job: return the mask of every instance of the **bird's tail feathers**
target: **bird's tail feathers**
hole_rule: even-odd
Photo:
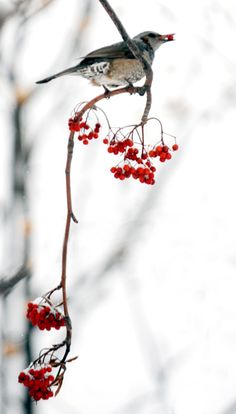
[[[77,65],[73,67],[72,67],[57,73],[51,76],[45,78],[36,82],[36,84],[39,84],[46,83],[52,80],[65,75],[73,73],[78,72]]]

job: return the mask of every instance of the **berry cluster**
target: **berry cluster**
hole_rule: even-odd
[[[139,149],[135,147],[133,142],[130,138],[126,138],[119,141],[113,137],[110,141],[106,137],[103,141],[104,144],[108,145],[107,151],[116,155],[120,154],[124,154],[124,162],[123,166],[116,166],[112,167],[110,171],[113,173],[115,178],[122,180],[126,179],[131,177],[135,179],[139,179],[139,182],[153,185],[155,182],[154,177],[155,167],[151,163],[149,159],[147,161],[148,155],[143,149],[141,156],[139,154]],[[132,161],[135,162],[132,166]],[[140,164],[137,166],[134,164]],[[142,164],[142,166],[139,165]]]
[[[100,127],[101,129],[101,124],[97,122],[94,128],[90,127],[88,123],[81,120],[80,121],[70,118],[68,122],[69,129],[70,131],[79,132],[78,139],[78,140],[83,142],[84,145],[88,145],[89,141],[89,140],[96,139],[99,137]]]
[[[165,162],[166,160],[170,160],[172,157],[171,153],[170,152],[169,153],[170,149],[168,146],[164,145],[159,145],[149,151],[149,156],[150,158],[154,158],[159,157],[159,159],[161,162]],[[172,150],[174,151],[178,150],[178,146],[179,145],[175,144],[172,146]]]
[[[147,165],[142,167],[140,166],[136,167],[136,168],[126,163],[121,167],[113,167],[112,166],[111,171],[114,175],[114,177],[118,179],[123,180],[132,176],[134,179],[138,179],[141,183],[144,183],[152,185],[155,183],[154,174],[155,170],[157,169],[153,166],[148,167]]]
[[[133,146],[134,145],[132,140],[128,138],[125,139],[120,141],[113,139],[110,142],[109,141],[106,137],[103,141],[104,145],[109,143],[109,147],[108,145],[107,151],[116,155],[120,153],[125,153],[126,149]]]
[[[124,154],[124,158],[123,165],[119,165],[111,168],[111,172],[113,173],[115,178],[122,180],[131,177],[138,180],[142,183],[153,185],[155,182],[155,178],[154,176],[156,169],[152,164],[150,159],[158,157],[161,162],[166,162],[164,161],[172,159],[171,150],[168,146],[164,145],[160,145],[156,146],[151,150],[147,153],[143,145],[141,150],[134,146],[133,141],[129,139],[119,141],[114,144],[112,139],[108,147],[108,152],[113,153],[116,155],[120,152]],[[175,152],[178,148],[178,145],[174,144],[171,149]],[[102,141],[106,144],[110,142],[106,139]]]
[[[132,177],[142,183],[154,185],[155,181],[155,177],[154,177],[156,169],[152,163],[152,159],[157,158],[162,163],[172,158],[171,152],[178,150],[178,145],[174,144],[171,148],[164,144],[163,137],[163,130],[161,125],[161,144],[158,144],[153,147],[144,144],[144,128],[142,124],[119,128],[112,129],[109,125],[109,131],[107,136],[103,139],[103,143],[107,146],[108,153],[122,156],[122,162],[111,168],[111,172],[113,173],[115,178],[122,180]],[[87,122],[90,112],[88,112],[86,118],[86,122],[82,121],[82,118],[78,119],[76,117],[69,119],[69,130],[79,132],[78,139],[87,145],[91,139],[98,138],[101,125],[97,122],[95,125],[94,129],[89,126]],[[157,121],[161,124],[157,118],[150,118],[149,120],[155,119]],[[97,118],[97,114],[93,114]]]
[[[18,377],[18,382],[23,384],[26,387],[28,387],[29,394],[35,401],[39,401],[41,399],[46,400],[50,398],[54,395],[50,388],[54,380],[54,376],[50,374],[53,368],[49,365],[45,365],[45,366],[39,369],[29,368],[21,372]]]
[[[61,313],[56,310],[51,306],[47,305],[41,305],[36,303],[30,302],[28,304],[27,312],[26,316],[31,322],[33,326],[38,326],[39,330],[43,330],[45,329],[49,331],[52,329],[50,328],[60,329],[60,327],[65,326],[65,322],[64,317]]]

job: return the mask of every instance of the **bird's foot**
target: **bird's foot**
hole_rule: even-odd
[[[145,85],[140,87],[139,87],[137,92],[139,92],[137,93],[141,96],[145,95],[146,91],[147,91],[147,87]]]
[[[128,93],[129,91],[130,95],[131,95],[135,93],[135,88],[133,84],[133,83],[126,79],[125,79],[128,85],[126,87]]]

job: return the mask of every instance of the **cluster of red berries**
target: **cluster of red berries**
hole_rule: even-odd
[[[120,130],[114,133],[113,134],[111,129],[107,137],[103,139],[103,143],[107,146],[107,152],[116,155],[123,155],[123,164],[111,168],[111,172],[113,173],[115,178],[122,180],[131,177],[140,181],[139,182],[153,185],[155,182],[154,176],[156,169],[151,162],[151,158],[159,158],[160,162],[164,162],[172,158],[171,151],[175,151],[178,150],[178,145],[174,144],[171,149],[165,144],[155,146],[149,151],[141,144],[139,149],[135,146],[133,139],[137,135],[140,141],[140,135],[137,130],[138,126],[125,136]],[[92,138],[98,138],[101,125],[96,122],[94,129],[89,126],[87,122],[82,121],[82,118],[78,119],[74,118],[69,119],[69,130],[79,132],[78,139],[83,142],[86,146]]]
[[[141,156],[139,156],[139,150],[134,147],[134,143],[130,138],[126,138],[120,141],[116,139],[112,138],[110,142],[107,138],[103,139],[104,144],[109,144],[107,151],[116,155],[120,153],[124,154],[124,162],[123,166],[112,167],[110,171],[113,173],[115,178],[122,180],[132,177],[132,178],[137,179],[142,183],[151,184],[155,183],[154,177],[155,167],[153,167],[151,163],[148,159],[147,161],[148,155],[143,149]],[[132,165],[132,161],[138,164],[142,164],[142,166],[137,166]]]
[[[170,160],[172,157],[171,153],[170,152],[169,153],[170,149],[168,146],[164,145],[161,145],[157,146],[149,151],[149,157],[154,158],[159,157],[159,159],[161,162],[165,162],[166,160]],[[172,150],[174,151],[178,150],[178,146],[179,145],[175,144],[172,146]]]
[[[132,178],[137,179],[142,183],[144,183],[152,185],[155,183],[154,174],[155,170],[157,169],[153,166],[148,167],[147,165],[142,167],[140,166],[136,167],[136,168],[130,165],[125,163],[122,167],[113,167],[112,166],[111,171],[114,175],[114,177],[118,179],[123,180],[132,176]]]
[[[60,327],[65,326],[65,323],[64,316],[59,312],[50,306],[48,305],[40,305],[36,303],[30,302],[28,304],[27,312],[26,316],[31,322],[33,326],[38,326],[39,330],[43,330],[45,329],[49,331],[52,329],[50,328],[60,329]]]
[[[84,145],[88,145],[89,141],[93,139],[97,139],[99,137],[100,127],[101,129],[101,124],[97,122],[94,128],[88,125],[88,123],[81,120],[75,120],[71,117],[68,122],[69,129],[70,131],[79,132],[78,139],[78,140],[83,142]]]
[[[139,157],[139,150],[136,148],[129,148],[126,153],[124,158],[127,159],[134,161],[135,161],[139,164],[143,164],[143,160],[146,160],[147,158],[147,153],[143,151],[141,155],[141,157]]]
[[[119,165],[119,166],[112,167],[110,171],[114,174],[114,177],[118,179],[123,180],[130,177],[137,179],[142,183],[153,185],[156,182],[154,177],[156,169],[151,163],[150,158],[154,158],[159,157],[160,161],[163,162],[172,158],[169,147],[165,145],[160,145],[155,147],[147,153],[143,147],[141,155],[139,149],[133,146],[133,141],[127,139],[111,145],[112,140],[108,148],[108,151],[117,154],[120,152],[124,153],[124,162],[123,166]],[[174,144],[171,149],[174,151],[178,150],[178,145]],[[107,140],[105,139],[105,144],[107,144]],[[124,142],[129,144],[124,145]]]
[[[50,374],[53,368],[49,365],[45,365],[45,366],[39,369],[32,369],[34,368],[27,369],[21,372],[18,377],[18,382],[23,384],[26,387],[28,387],[29,394],[35,401],[39,401],[41,399],[46,400],[50,398],[54,395],[50,388],[54,380],[54,376]]]
[[[107,151],[116,155],[120,153],[124,153],[126,151],[127,147],[131,147],[133,146],[133,142],[131,139],[127,138],[121,141],[120,141],[113,139],[109,142],[108,138],[105,138],[103,141],[104,144],[109,144]]]

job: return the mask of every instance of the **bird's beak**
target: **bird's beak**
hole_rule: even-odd
[[[166,42],[175,40],[174,37],[175,34],[168,34],[164,35],[161,35],[160,38],[161,41]]]

